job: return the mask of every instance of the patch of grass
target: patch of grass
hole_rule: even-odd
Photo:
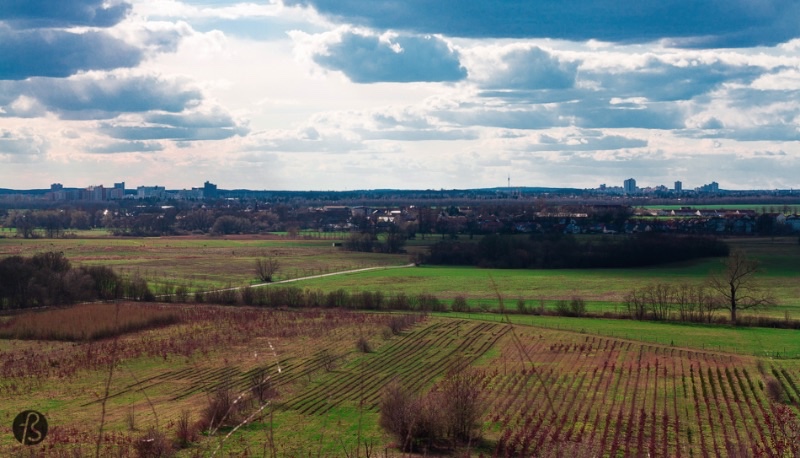
[[[499,322],[510,320],[514,323],[558,330],[563,330],[630,340],[634,340],[662,345],[758,356],[777,356],[784,358],[800,359],[800,341],[795,330],[715,325],[689,324],[591,318],[576,318],[545,316],[517,315],[502,315],[494,313],[479,313],[469,314],[447,313],[452,317]]]

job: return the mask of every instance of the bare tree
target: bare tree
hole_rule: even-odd
[[[264,282],[271,282],[273,276],[277,273],[280,268],[280,264],[278,260],[270,256],[271,257],[260,258],[256,260],[256,272],[258,277]]]
[[[724,269],[719,272],[713,272],[709,279],[709,287],[723,299],[719,306],[730,311],[731,321],[734,325],[737,321],[737,311],[774,304],[774,300],[769,292],[761,289],[755,275],[760,271],[759,262],[750,258],[741,250],[732,251],[724,263]]]

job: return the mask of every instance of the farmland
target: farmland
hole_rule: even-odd
[[[775,419],[765,385],[773,379],[782,385],[788,403],[800,401],[798,366],[790,361],[760,361],[749,356],[655,344],[535,326],[444,317],[412,317],[406,329],[395,335],[386,326],[395,315],[331,311],[289,311],[209,306],[173,306],[181,315],[181,323],[162,328],[131,332],[117,338],[79,344],[37,341],[3,341],[0,356],[4,429],[13,413],[33,407],[47,416],[51,425],[50,451],[93,453],[101,417],[105,422],[101,453],[134,456],[135,444],[148,427],[156,425],[171,436],[184,409],[197,420],[209,398],[221,388],[249,396],[254,375],[266,374],[273,394],[266,401],[249,404],[235,421],[250,421],[224,441],[232,426],[222,426],[214,439],[203,436],[181,453],[210,455],[219,447],[228,457],[270,449],[280,456],[302,455],[338,456],[356,449],[388,450],[392,442],[377,426],[377,406],[384,386],[394,379],[417,391],[438,390],[442,375],[467,363],[477,370],[486,408],[482,418],[483,441],[471,445],[474,452],[494,456],[550,456],[558,450],[593,451],[609,456],[699,456],[725,454],[732,447],[749,451],[772,447],[777,440],[770,426]],[[21,452],[5,429],[1,440],[4,455]],[[357,351],[355,341],[363,336],[375,347],[368,354]],[[108,391],[103,390],[104,382],[110,379]]]
[[[27,256],[48,251],[62,252],[75,265],[99,265],[111,267],[124,276],[138,275],[148,281],[156,290],[163,284],[186,285],[191,291],[246,285],[258,282],[253,267],[258,257],[270,256],[281,259],[281,268],[275,279],[280,280],[369,267],[407,264],[407,257],[374,253],[344,253],[332,246],[331,240],[318,238],[288,239],[278,236],[259,237],[235,236],[220,238],[201,237],[121,238],[105,236],[88,238],[35,240],[0,238],[0,258],[15,255]]]
[[[795,330],[496,313],[501,301],[509,311],[520,297],[531,307],[552,307],[556,301],[582,296],[591,311],[621,310],[625,291],[655,282],[700,284],[719,260],[700,261],[642,269],[534,271],[436,267],[377,270],[304,280],[290,284],[308,290],[382,291],[385,295],[431,293],[447,304],[458,295],[483,312],[419,314],[380,313],[329,308],[260,307],[126,302],[94,304],[0,316],[0,456],[27,456],[28,449],[15,443],[9,426],[14,415],[30,408],[44,413],[51,425],[47,440],[35,449],[48,456],[140,456],[156,430],[170,443],[183,442],[177,456],[400,456],[396,438],[379,427],[379,406],[385,387],[394,381],[417,393],[443,392],[443,378],[454,371],[474,370],[481,395],[480,440],[461,445],[441,444],[433,452],[491,456],[714,456],[775,450],[787,444],[787,436],[775,426],[796,414],[800,399],[800,341]],[[120,239],[94,238],[46,240],[0,239],[0,257],[62,250],[75,265],[107,265],[124,275],[142,275],[155,285],[171,281],[198,290],[255,284],[254,260],[265,255],[281,259],[278,281],[360,268],[407,265],[409,256],[338,251],[326,239],[270,237]],[[800,269],[796,239],[750,239],[733,242],[761,261],[766,270],[758,279],[775,292],[779,305],[758,312],[781,318],[800,316]],[[208,411],[224,395],[237,406],[208,421]]]

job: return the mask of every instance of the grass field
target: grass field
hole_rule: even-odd
[[[637,341],[672,347],[691,348],[696,350],[725,352],[739,355],[800,360],[800,341],[797,330],[678,323],[663,323],[647,321],[589,318],[574,318],[550,316],[541,316],[488,313],[462,313],[449,312],[439,315],[457,318],[480,320],[497,323],[504,322],[561,330]]]
[[[691,209],[704,210],[724,209],[727,210],[752,210],[758,212],[766,211],[771,213],[778,212],[797,214],[800,210],[800,204],[716,204],[710,205],[690,205]],[[687,205],[649,205],[644,207],[648,209],[671,210],[679,210]]]
[[[272,390],[268,402],[242,401],[235,423],[218,429],[212,438],[203,434],[178,456],[227,456],[351,456],[364,456],[366,446],[381,456],[400,456],[391,437],[379,428],[377,407],[384,385],[395,379],[417,392],[438,391],[443,374],[466,361],[477,371],[485,408],[481,417],[483,440],[462,451],[474,456],[554,456],[554,449],[578,456],[588,450],[607,456],[724,456],[729,443],[747,449],[772,446],[775,439],[767,424],[775,419],[764,387],[773,377],[783,388],[786,403],[800,402],[800,367],[793,361],[762,359],[719,351],[710,343],[736,338],[751,350],[756,344],[778,345],[785,335],[765,332],[759,337],[744,337],[749,330],[711,329],[638,324],[625,335],[612,336],[601,320],[562,320],[571,325],[585,325],[584,333],[554,328],[562,324],[532,317],[512,317],[527,322],[511,326],[490,316],[463,318],[453,314],[429,317],[398,335],[388,332],[387,322],[398,315],[353,313],[336,310],[279,311],[211,306],[172,306],[183,315],[181,323],[166,328],[133,332],[118,339],[77,344],[40,341],[0,340],[0,454],[7,457],[44,449],[49,455],[75,453],[93,455],[101,417],[105,422],[101,456],[134,456],[135,445],[149,427],[157,427],[171,440],[175,437],[181,412],[188,411],[193,423],[220,388],[250,397],[253,375],[266,374]],[[14,414],[33,408],[47,416],[51,431],[43,444],[26,450],[13,442],[9,425]],[[633,340],[655,334],[683,336],[675,345]],[[357,352],[355,341],[364,336],[374,346],[371,353]],[[234,432],[232,426],[249,417],[250,421]]]
[[[521,298],[531,307],[536,307],[544,300],[546,307],[552,308],[556,300],[569,300],[573,297],[579,297],[587,301],[588,311],[623,311],[625,294],[631,290],[658,282],[673,284],[702,284],[710,272],[721,267],[720,259],[702,259],[694,262],[636,269],[550,270],[510,270],[430,266],[409,269],[365,272],[298,282],[298,286],[329,291],[341,288],[353,291],[381,291],[388,294],[403,292],[410,294],[423,291],[433,294],[448,302],[459,295],[464,296],[475,307],[497,308],[497,293],[504,297],[506,308],[513,308],[516,301]],[[800,319],[800,248],[795,239],[749,239],[745,241],[732,241],[732,246],[743,249],[762,263],[763,273],[759,274],[759,280],[765,289],[771,290],[776,299],[778,306],[758,311],[762,315],[783,318],[787,312],[791,318]]]

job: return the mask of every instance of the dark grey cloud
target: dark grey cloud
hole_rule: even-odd
[[[37,76],[54,77],[67,77],[80,71],[97,70],[109,70],[122,67],[132,67],[138,65],[143,57],[141,50],[111,36],[104,32],[92,31],[76,33],[59,30],[41,29],[16,31],[0,23],[0,80],[19,80]]]
[[[438,82],[463,80],[468,74],[461,65],[457,53],[439,38],[419,36],[401,36],[394,39],[392,43],[403,49],[397,51],[388,43],[380,41],[379,37],[363,35],[351,32],[345,32],[340,43],[329,44],[326,54],[317,54],[313,57],[316,63],[329,69],[342,71],[351,81],[359,83],[433,81]]]
[[[565,89],[573,87],[577,72],[577,63],[562,62],[542,49],[535,47],[527,50],[515,50],[504,56],[503,60],[507,67],[493,72],[490,79],[481,85],[487,89],[532,90],[545,89]]]
[[[366,2],[361,0],[283,0],[288,5],[309,5],[335,20],[382,29],[405,30],[420,33],[435,33],[459,37],[554,38],[581,41],[592,39],[616,42],[646,42],[670,38],[675,45],[690,47],[739,47],[776,44],[800,36],[800,3],[795,0],[672,0],[658,1],[624,0],[587,0],[575,1],[553,0],[498,0],[494,1],[476,0],[374,0]]]
[[[55,28],[80,26],[99,27],[111,27],[125,18],[131,8],[129,3],[121,1],[93,0],[3,0],[0,4],[0,20],[7,22],[17,28]]]
[[[163,147],[160,143],[152,141],[145,142],[143,141],[132,141],[128,142],[116,142],[105,145],[91,147],[86,150],[87,152],[95,154],[114,154],[136,152],[155,152],[162,151]]]
[[[19,116],[25,113],[18,113],[11,107],[5,106],[21,95],[36,101],[43,109],[55,113],[63,119],[107,119],[115,117],[120,113],[143,112],[155,110],[170,112],[183,112],[186,108],[199,104],[203,97],[199,90],[187,86],[186,81],[172,81],[152,76],[134,76],[126,77],[110,75],[99,78],[85,76],[67,79],[41,78],[34,78],[24,81],[0,81],[0,107],[6,112],[6,116]]]

